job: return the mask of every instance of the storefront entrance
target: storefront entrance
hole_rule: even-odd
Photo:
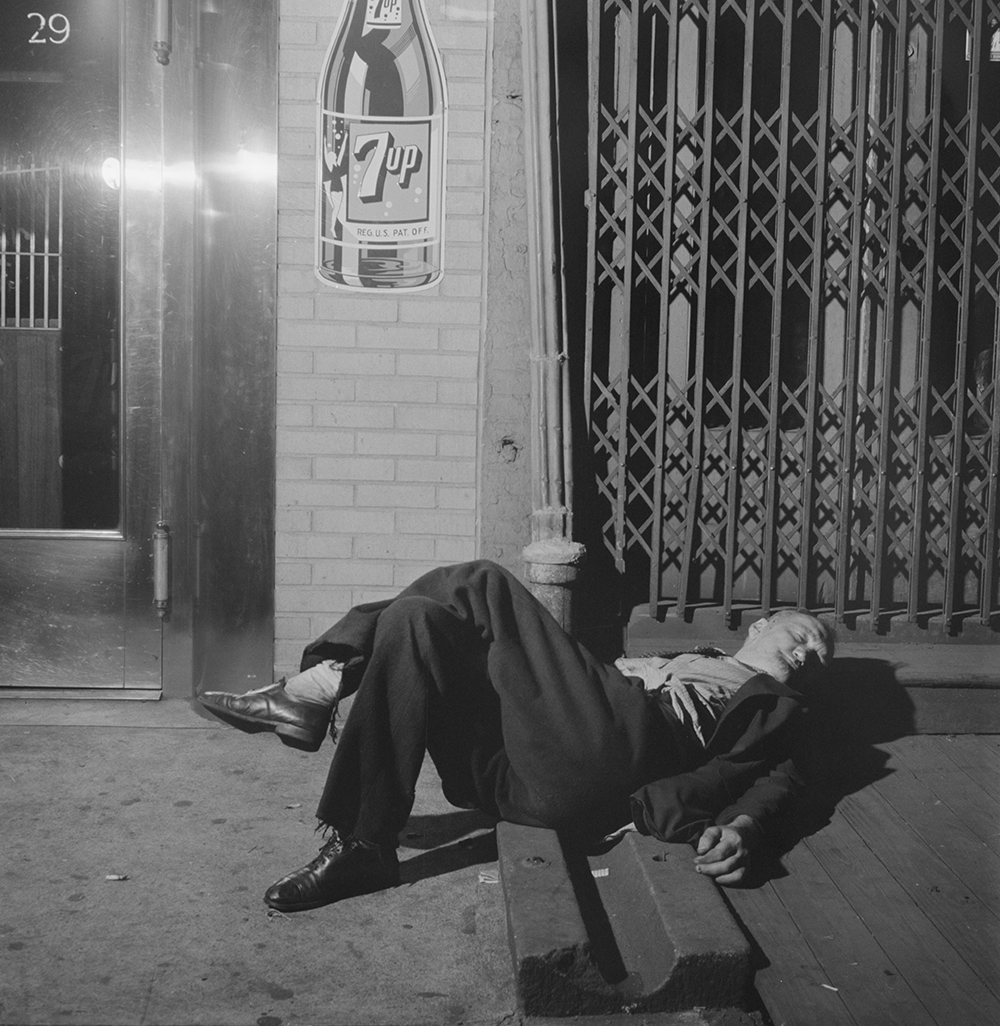
[[[137,4],[114,0],[4,0],[0,19],[0,694],[85,693],[157,698],[168,679],[189,691],[207,649],[200,641],[231,629],[231,607],[252,610],[256,662],[269,660],[268,617],[274,570],[237,568],[217,587],[217,562],[225,558],[226,532],[272,516],[273,442],[276,6],[269,0],[247,3],[181,0]],[[260,383],[244,391],[234,366]],[[274,562],[265,544],[260,566]],[[230,489],[233,474],[248,482]]]

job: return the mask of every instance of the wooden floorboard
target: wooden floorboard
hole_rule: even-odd
[[[994,753],[1000,758],[1000,735],[995,734],[991,735],[970,735],[970,739],[976,742],[976,744],[987,749],[987,751]]]
[[[847,1008],[839,991],[829,981],[829,974],[812,950],[809,938],[800,929],[770,883],[761,887],[727,892],[737,916],[761,953],[762,961],[755,974],[755,986],[774,1026],[797,1026],[801,1022],[812,1026],[860,1026]]]
[[[996,978],[996,953],[1000,948],[1000,921],[938,854],[913,832],[909,824],[872,788],[851,796],[842,803],[841,814],[855,829],[889,873],[893,874],[901,889],[980,979],[999,998],[1000,992]]]
[[[995,852],[1000,853],[1000,803],[993,793],[984,788],[958,765],[931,738],[902,738],[885,746],[901,766],[911,771],[929,790],[961,819],[966,828],[990,847]]]
[[[949,738],[921,736],[881,746],[888,758],[886,775],[842,801],[828,823],[785,856],[786,873],[761,887],[727,892],[733,907],[762,951],[762,966],[756,977],[757,990],[775,1026],[884,1026],[977,1026],[1000,1021],[1000,858],[996,845],[997,803],[988,785],[1000,765],[1000,744],[974,737]]]
[[[1000,749],[987,741],[970,735],[936,736],[934,740],[938,748],[946,754],[948,758],[968,774],[973,780],[990,793],[995,794],[1000,783]]]
[[[838,810],[827,828],[804,842],[831,875],[859,917],[878,940],[880,945],[940,1026],[975,1026],[1000,1020],[1000,1003],[913,901],[894,877],[894,872],[877,858],[865,841]]]
[[[895,772],[875,783],[874,789],[895,811],[925,845],[976,897],[993,917],[1000,915],[1000,854],[965,821],[918,776],[907,768],[899,766]]]
[[[759,889],[729,891],[733,907],[751,934],[757,937],[752,924],[773,923],[769,932],[783,948],[760,942],[771,954],[770,963],[756,974],[755,985],[776,1026],[808,1022],[814,1026],[837,1026],[842,1023],[887,1026],[936,1026],[935,1021],[821,864],[804,845],[799,845],[786,859],[789,876]]]

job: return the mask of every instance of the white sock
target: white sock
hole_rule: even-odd
[[[343,664],[327,660],[301,673],[286,680],[285,691],[293,699],[332,707],[339,698],[341,690]]]

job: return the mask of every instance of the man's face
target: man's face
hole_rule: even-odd
[[[827,666],[832,658],[832,648],[819,621],[807,614],[796,612],[781,612],[767,619],[758,620],[750,627],[747,640],[736,656],[740,661],[769,674],[781,683],[807,670]]]

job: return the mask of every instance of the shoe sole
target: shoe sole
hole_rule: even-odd
[[[265,904],[270,908],[278,912],[287,913],[305,911],[322,907],[340,900],[338,897],[333,899],[313,902],[299,903],[294,904],[290,903],[283,903],[269,902],[265,899]]]
[[[379,885],[363,886],[356,888],[349,888],[333,897],[306,902],[287,902],[269,901],[266,897],[263,899],[266,905],[277,911],[285,913],[311,910],[329,905],[350,898],[376,893],[394,888],[400,885],[400,880],[396,878]]]
[[[274,727],[275,732],[283,743],[290,747],[309,752],[316,752],[320,749],[325,733],[317,740],[315,736],[304,730],[287,725],[279,725]]]

